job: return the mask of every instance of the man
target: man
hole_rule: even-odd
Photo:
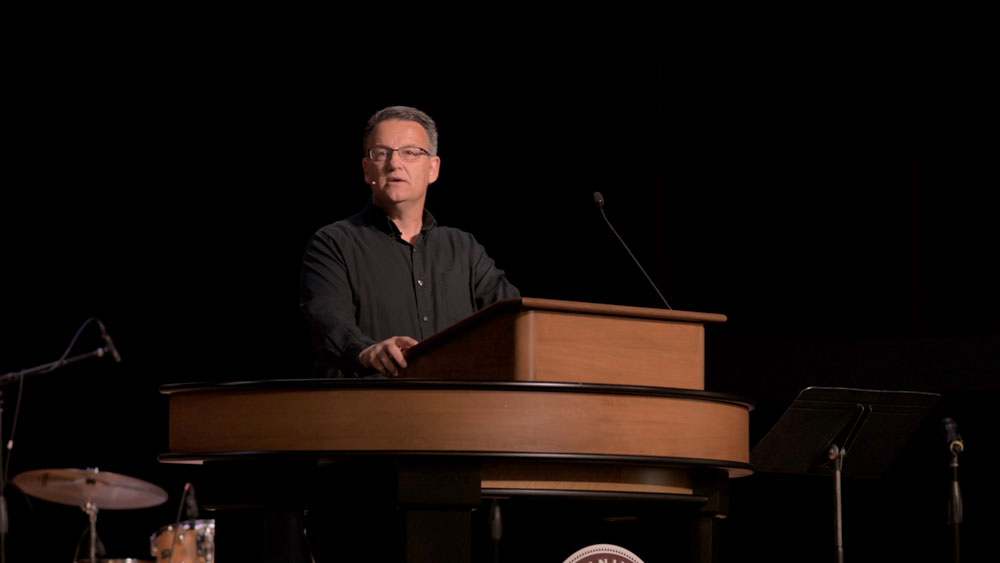
[[[372,196],[360,213],[317,230],[304,253],[300,301],[318,354],[318,374],[343,377],[395,377],[406,364],[406,349],[500,299],[518,297],[519,293],[469,233],[439,225],[425,208],[428,186],[437,180],[442,162],[437,154],[438,134],[434,121],[425,113],[411,107],[395,106],[380,110],[369,119],[364,136],[363,173]],[[307,517],[308,540],[316,562],[347,560],[396,560],[401,548],[398,534],[401,524],[393,486],[396,468],[391,461],[358,459],[321,467],[318,481],[331,489],[316,490]]]
[[[303,260],[301,302],[321,363],[320,374],[338,376],[396,376],[406,365],[405,351],[410,347],[500,299],[519,297],[519,293],[471,235],[454,228],[439,226],[425,206],[428,186],[438,179],[441,161],[437,154],[438,134],[434,121],[422,111],[404,106],[391,106],[376,112],[369,120],[365,131],[362,167],[373,198],[359,214],[319,229],[309,244]]]

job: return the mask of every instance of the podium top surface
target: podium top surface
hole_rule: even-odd
[[[624,319],[641,319],[678,322],[698,324],[703,323],[725,323],[728,317],[720,314],[605,304],[537,298],[522,297],[498,301],[442,331],[433,335],[413,348],[409,354],[418,355],[427,349],[449,340],[456,334],[501,316],[533,311],[584,315],[596,317],[612,317]]]
[[[510,308],[521,308],[527,310],[539,310],[623,317],[643,318],[692,322],[725,322],[727,319],[725,315],[720,314],[618,305],[524,297],[516,299],[501,300],[487,307],[484,311],[493,308],[500,310],[506,310]]]

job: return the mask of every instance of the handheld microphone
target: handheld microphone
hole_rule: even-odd
[[[964,443],[957,429],[957,423],[952,419],[947,417],[942,420],[943,430],[947,440],[950,453],[957,454],[964,451]]]
[[[106,344],[108,351],[112,356],[116,363],[121,363],[122,359],[104,325],[100,320],[96,320],[101,332],[102,338]]]
[[[638,267],[667,309],[673,310],[672,308],[657,287],[653,281],[643,268],[624,241],[614,228],[608,219],[604,211],[604,206],[605,200],[600,192],[596,191],[593,194],[594,203],[598,208],[604,220],[612,232]]]

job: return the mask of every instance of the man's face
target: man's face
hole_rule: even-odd
[[[407,162],[402,158],[400,151],[391,151],[382,162],[373,161],[366,155],[362,162],[366,181],[372,189],[374,203],[383,209],[417,202],[422,206],[426,196],[427,186],[437,180],[440,162],[439,156],[420,155],[415,161]],[[386,120],[376,125],[367,141],[367,149],[379,147],[389,149],[419,148],[429,151],[429,139],[427,133],[419,123],[399,120]]]

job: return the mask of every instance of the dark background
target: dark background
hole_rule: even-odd
[[[881,10],[860,12],[662,9],[638,14],[623,7],[597,11],[498,11],[341,14],[55,13],[12,19],[5,68],[4,167],[0,222],[0,374],[56,360],[88,316],[104,320],[125,361],[91,360],[25,380],[8,476],[32,469],[93,466],[154,482],[172,498],[159,508],[102,512],[99,526],[110,556],[145,557],[149,534],[174,519],[183,483],[198,470],[156,462],[166,448],[166,400],[157,390],[166,382],[308,377],[312,354],[297,303],[298,266],[305,243],[318,227],[356,212],[369,195],[361,177],[361,134],[368,115],[389,104],[414,105],[438,120],[443,167],[427,203],[440,222],[472,231],[525,296],[658,307],[658,299],[594,210],[591,192],[602,191],[608,216],[675,309],[724,313],[730,321],[708,329],[708,387],[755,400],[750,429],[755,444],[805,386],[822,385],[936,392],[943,398],[880,480],[845,482],[845,541],[851,561],[946,560],[950,536],[944,520],[948,465],[939,420],[954,417],[967,443],[961,470],[966,513],[962,545],[967,554],[990,545],[997,491],[990,471],[994,405],[1000,396],[1000,278],[996,273],[997,222],[995,41],[983,15]],[[723,559],[823,560],[832,550],[832,483],[822,477],[758,475],[733,482],[731,516],[723,524]],[[11,487],[8,556],[68,561],[87,520],[80,510],[26,497]],[[3,439],[10,438],[19,386],[4,386]],[[99,347],[99,332],[91,325],[80,336],[74,354]]]

